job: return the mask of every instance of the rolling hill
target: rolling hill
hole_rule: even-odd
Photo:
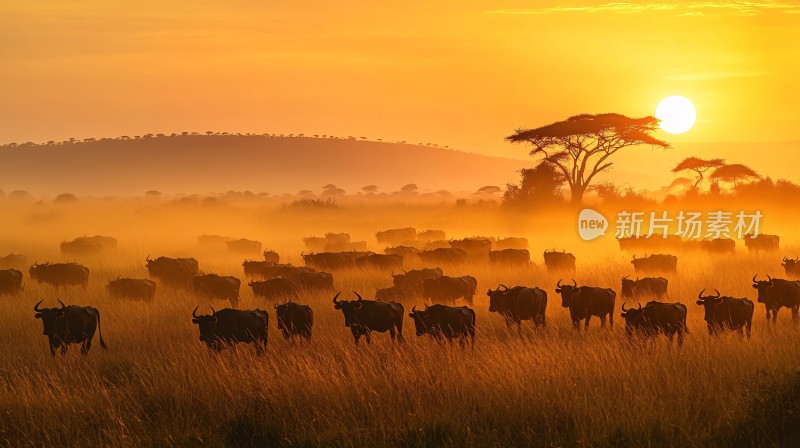
[[[233,190],[250,190],[255,192],[294,193],[302,189],[319,191],[324,184],[333,183],[349,192],[353,192],[368,184],[378,185],[380,191],[393,191],[405,184],[416,183],[423,190],[473,191],[485,185],[500,185],[517,181],[519,169],[533,165],[531,161],[514,160],[427,146],[346,139],[249,135],[184,135],[94,140],[45,144],[6,145],[0,149],[0,187],[6,191],[21,189],[32,193],[49,195],[67,192],[82,195],[138,195],[152,189],[167,193],[206,193]]]

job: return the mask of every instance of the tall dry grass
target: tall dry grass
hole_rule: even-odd
[[[106,296],[104,283],[117,275],[144,277],[144,255],[197,255],[203,271],[233,274],[243,279],[240,257],[200,251],[193,238],[204,232],[256,237],[298,262],[300,236],[328,230],[348,230],[364,238],[389,224],[444,228],[454,234],[511,234],[502,216],[483,211],[457,211],[433,214],[418,210],[351,210],[303,220],[267,210],[234,210],[225,215],[209,211],[137,208],[121,203],[85,205],[62,211],[45,224],[24,225],[30,214],[52,212],[20,207],[2,241],[0,252],[22,247],[33,260],[58,259],[56,242],[65,235],[102,233],[120,237],[121,248],[116,254],[79,260],[91,268],[90,288],[59,291],[28,281],[22,295],[0,298],[0,446],[405,446],[789,446],[797,440],[800,360],[799,329],[783,309],[776,325],[766,323],[763,306],[757,306],[752,339],[743,341],[736,333],[710,338],[695,299],[700,288],[718,288],[725,294],[755,298],[749,279],[756,272],[780,274],[780,255],[738,254],[721,258],[681,255],[678,275],[670,279],[670,297],[688,305],[690,334],[681,350],[669,346],[664,338],[631,344],[624,335],[618,300],[614,328],[602,332],[596,319],[587,333],[574,331],[553,289],[558,278],[544,271],[538,254],[545,248],[566,246],[578,254],[578,283],[618,288],[621,275],[631,273],[631,264],[609,241],[579,245],[566,224],[547,232],[529,228],[514,233],[530,237],[536,264],[528,269],[499,268],[483,263],[444,268],[448,275],[472,274],[479,279],[475,351],[439,345],[429,339],[416,337],[411,319],[404,319],[405,345],[392,345],[387,334],[374,336],[372,345],[356,347],[339,311],[333,310],[330,294],[310,294],[302,299],[315,309],[315,325],[312,343],[288,343],[278,334],[272,304],[256,298],[244,287],[241,308],[261,308],[271,311],[268,353],[258,358],[247,344],[214,356],[201,344],[190,314],[198,300],[189,294],[160,288],[153,303],[118,301]],[[85,358],[74,347],[66,356],[50,357],[40,321],[33,318],[32,305],[41,298],[52,304],[57,296],[72,304],[94,305],[101,311],[103,336],[110,348],[102,352],[97,343]],[[537,285],[548,291],[547,328],[537,331],[527,322],[521,337],[488,309],[485,291],[499,283]],[[353,270],[335,273],[336,289],[368,295],[391,282],[388,273]],[[79,218],[100,216],[100,226]],[[215,224],[206,217],[219,216]]]

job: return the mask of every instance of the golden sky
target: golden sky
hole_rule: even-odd
[[[676,94],[691,98],[698,110],[698,123],[692,131],[669,141],[768,141],[800,139],[800,87],[800,1],[677,1],[624,3],[578,0],[526,1],[436,1],[372,2],[305,0],[283,1],[122,1],[0,0],[0,123],[0,143],[201,130],[349,135],[415,142],[434,142],[476,152],[523,158],[526,148],[501,141],[517,127],[535,127],[578,113],[618,112],[636,116],[652,114],[659,99]]]

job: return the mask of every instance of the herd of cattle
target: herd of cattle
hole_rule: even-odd
[[[341,311],[357,345],[362,335],[370,344],[372,332],[389,333],[393,341],[403,342],[404,302],[425,299],[425,309],[410,308],[417,336],[430,335],[438,341],[457,339],[463,347],[468,341],[474,346],[476,320],[473,308],[478,280],[471,276],[448,277],[440,267],[403,270],[404,265],[410,261],[450,266],[469,260],[483,259],[491,263],[510,265],[532,263],[525,238],[494,239],[477,237],[446,241],[444,232],[435,230],[420,232],[407,227],[377,233],[378,242],[390,245],[382,254],[370,252],[358,242],[351,242],[348,233],[304,238],[308,250],[323,248],[329,251],[302,253],[305,266],[281,265],[279,254],[268,249],[262,252],[264,260],[244,260],[243,269],[254,295],[275,302],[278,329],[288,341],[297,338],[311,339],[315,315],[309,305],[297,302],[310,293],[332,293],[334,309]],[[269,315],[265,310],[237,310],[241,283],[237,277],[201,273],[196,258],[154,258],[146,257],[148,278],[115,278],[106,284],[111,297],[139,300],[153,300],[157,282],[166,288],[188,290],[201,299],[230,301],[231,307],[198,316],[198,306],[192,313],[192,323],[199,325],[200,339],[215,351],[239,342],[254,343],[259,354],[267,345]],[[628,336],[665,334],[671,342],[677,333],[680,346],[688,330],[686,323],[687,309],[684,304],[659,301],[668,298],[668,278],[657,276],[632,279],[627,275],[621,278],[622,315]],[[90,349],[95,330],[99,331],[101,348],[106,348],[100,329],[100,312],[93,307],[67,306],[59,300],[60,307],[40,308],[41,301],[34,306],[35,317],[42,320],[52,354],[66,351],[69,344],[80,343],[84,355]],[[573,278],[568,282],[559,279],[554,290],[561,298],[561,305],[568,310],[574,329],[588,328],[591,318],[598,317],[601,327],[612,326],[618,294],[611,288],[580,285]],[[545,325],[547,291],[536,287],[500,285],[487,291],[490,312],[500,314],[508,327],[517,326],[519,332],[526,319],[536,327]],[[754,304],[749,299],[724,296],[715,289],[715,295],[698,294],[697,304],[703,307],[709,334],[733,330],[750,337]],[[779,309],[790,308],[794,322],[800,321],[800,280],[752,277],[752,287],[757,290],[758,302],[765,305],[768,320],[776,321]],[[365,300],[355,291],[355,299],[340,300],[341,291],[334,295],[334,272],[346,269],[370,269],[391,273],[392,285],[376,291],[374,300]],[[73,262],[32,264],[28,270],[31,280],[57,287],[88,286],[89,268]],[[14,254],[0,258],[0,294],[14,294],[24,290],[22,269],[27,263],[26,256]],[[679,257],[669,254],[655,254],[637,258],[634,253],[631,263],[637,275],[676,275]],[[107,236],[83,237],[60,245],[63,254],[89,254],[116,248],[116,240]],[[542,259],[550,272],[575,273],[577,257],[565,251],[545,251]],[[201,245],[224,243],[237,252],[261,249],[261,242],[205,235],[199,238]],[[778,236],[760,235],[745,242],[752,251],[777,251]],[[645,240],[636,242],[620,239],[620,249],[652,249],[686,242]],[[710,240],[694,246],[711,254],[729,253],[730,240]],[[783,258],[783,266],[789,278],[800,279],[800,259]],[[638,302],[635,308],[627,308],[627,300]],[[469,306],[453,306],[461,298]],[[643,308],[638,301],[649,299]]]

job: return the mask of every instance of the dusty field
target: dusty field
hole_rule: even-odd
[[[90,288],[60,291],[32,283],[26,273],[24,294],[0,299],[0,446],[505,446],[791,446],[798,440],[800,391],[800,331],[784,308],[776,325],[767,325],[763,306],[758,304],[750,341],[731,334],[712,338],[707,334],[701,308],[694,303],[700,288],[718,288],[725,294],[756,299],[749,280],[755,272],[782,274],[779,258],[799,252],[790,234],[780,255],[751,256],[740,246],[736,255],[718,258],[681,256],[678,276],[670,279],[670,297],[689,306],[689,335],[682,349],[670,348],[663,338],[649,344],[627,342],[617,300],[614,329],[602,332],[596,319],[588,333],[574,331],[554,289],[557,279],[542,268],[541,250],[565,247],[578,255],[578,283],[618,288],[621,275],[633,273],[630,263],[611,242],[576,243],[572,223],[531,228],[529,221],[507,219],[490,210],[358,210],[302,215],[267,209],[180,209],[155,205],[106,202],[62,208],[31,204],[2,204],[3,216],[12,216],[0,241],[0,252],[26,252],[30,261],[59,260],[57,242],[79,235],[100,233],[118,237],[121,247],[114,255],[77,260],[91,268]],[[393,347],[387,334],[374,336],[372,345],[356,347],[339,311],[333,309],[330,295],[310,295],[304,299],[316,312],[313,342],[290,345],[277,332],[272,304],[255,298],[243,287],[241,308],[261,308],[271,311],[269,351],[259,358],[248,345],[214,356],[200,342],[190,314],[199,301],[190,295],[160,288],[153,303],[124,302],[106,297],[105,282],[117,276],[146,277],[145,255],[196,255],[203,271],[243,276],[240,257],[199,250],[194,238],[204,232],[256,238],[277,249],[287,261],[299,262],[300,236],[345,230],[379,248],[371,234],[383,228],[407,226],[446,229],[453,237],[476,234],[528,236],[535,263],[530,269],[500,269],[481,263],[445,268],[446,275],[469,274],[479,278],[475,351],[446,347],[414,335],[412,320],[404,319],[406,344]],[[58,296],[69,304],[93,305],[101,311],[106,352],[96,344],[86,358],[74,346],[66,356],[53,359],[32,308],[40,298],[52,304]],[[528,322],[521,337],[506,328],[500,316],[489,313],[485,290],[498,284],[540,286],[548,292],[547,329],[534,330]],[[361,292],[365,298],[392,282],[386,273],[354,270],[334,273],[336,290]]]

